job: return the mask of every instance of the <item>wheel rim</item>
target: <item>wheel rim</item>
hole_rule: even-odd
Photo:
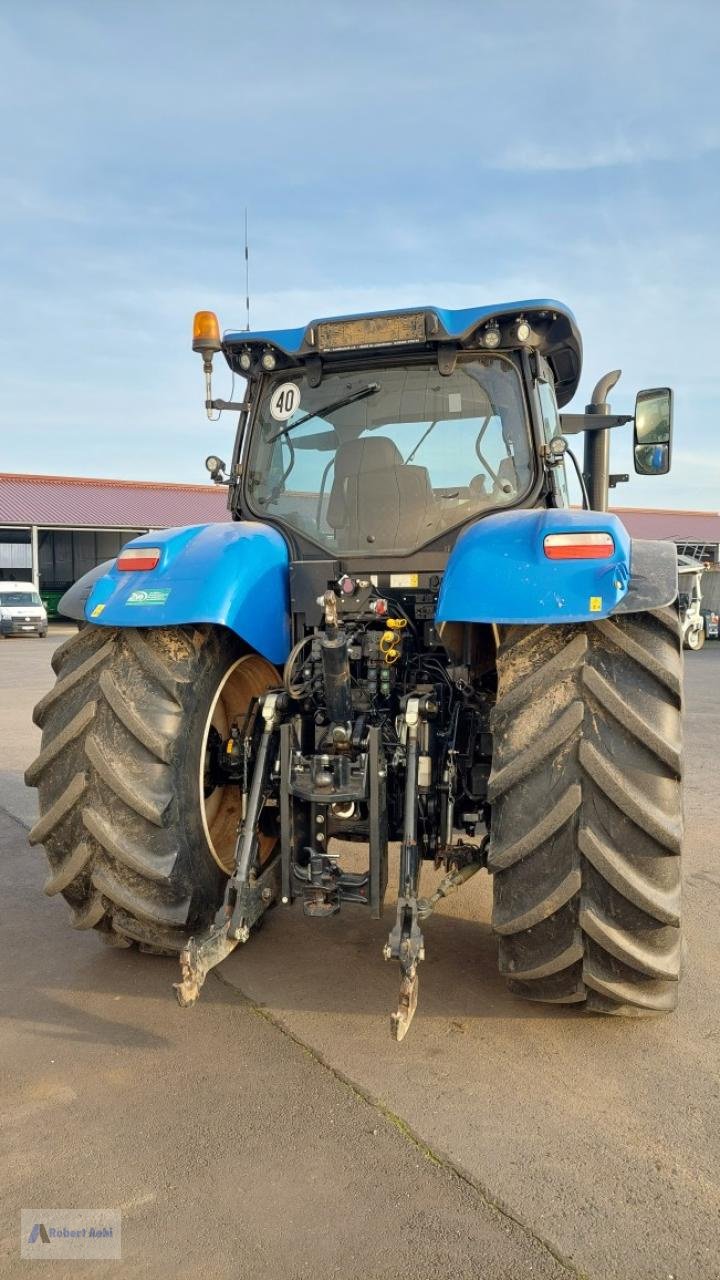
[[[700,630],[696,629],[691,631],[688,637],[688,643],[690,648],[694,650],[700,648],[701,638]]]
[[[233,721],[241,721],[252,698],[281,683],[278,673],[270,663],[257,655],[244,655],[230,666],[221,679],[211,702],[204,730],[200,760],[199,794],[202,822],[209,849],[218,866],[228,874],[232,871],[234,850],[240,816],[241,790],[238,785],[216,786],[206,795],[209,743],[213,730],[223,738],[227,737]],[[260,832],[259,839],[261,862],[268,858],[277,840],[276,835]]]

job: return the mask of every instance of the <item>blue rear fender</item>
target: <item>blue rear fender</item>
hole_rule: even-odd
[[[165,529],[143,535],[130,541],[129,547],[157,547],[162,555],[154,570],[120,571],[116,563],[95,582],[85,605],[85,617],[92,625],[151,628],[206,623],[227,626],[271,663],[284,663],[290,648],[289,559],[286,543],[277,531],[262,523],[238,522]]]
[[[609,513],[552,509],[510,511],[491,515],[470,526],[458,540],[450,556],[440,592],[437,614],[438,621],[532,624],[592,621],[606,617],[619,607],[628,592],[632,570],[631,539],[619,518]],[[614,544],[612,555],[602,559],[562,560],[548,559],[543,542],[550,533],[610,533]]]

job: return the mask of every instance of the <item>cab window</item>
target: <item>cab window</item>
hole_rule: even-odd
[[[562,433],[560,418],[552,382],[543,380],[536,383],[543,424],[543,432],[546,443]],[[570,506],[566,469],[564,461],[553,468],[552,473],[557,503],[562,506]],[[552,376],[548,372],[548,379]]]
[[[441,376],[436,364],[369,368],[350,373],[328,373],[318,387],[307,381],[303,369],[268,382],[255,419],[246,472],[247,493],[253,510],[276,518],[329,549],[358,553],[414,550],[452,528],[487,511],[518,504],[534,479],[534,461],[520,377],[514,363],[502,355],[479,354],[460,359],[451,375]]]

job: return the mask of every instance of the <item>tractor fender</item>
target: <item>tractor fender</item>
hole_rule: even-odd
[[[672,542],[632,538],[631,543],[631,577],[627,593],[612,612],[616,613],[641,612],[671,605],[678,597],[678,566],[676,545]]]
[[[154,569],[120,570],[116,560],[94,581],[83,608],[87,622],[97,626],[154,628],[206,623],[226,626],[271,663],[283,663],[290,651],[289,559],[287,546],[279,532],[260,522],[233,522],[171,528],[144,534],[131,540],[125,548],[157,547],[161,558]],[[81,600],[87,575],[70,590]]]
[[[675,545],[632,540],[619,518],[611,513],[562,509],[514,510],[487,516],[464,530],[450,555],[439,597],[436,620],[517,624],[545,624],[593,621],[619,611],[640,611],[672,603],[678,593]],[[611,534],[615,546],[611,556],[600,559],[548,559],[543,544],[548,534],[603,532]]]
[[[95,582],[107,573],[115,562],[113,558],[101,563],[80,577],[62,596],[58,602],[57,609],[59,614],[79,622],[85,622],[85,605]]]

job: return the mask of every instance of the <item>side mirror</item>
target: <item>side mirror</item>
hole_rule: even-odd
[[[661,475],[669,473],[671,458],[672,421],[672,391],[668,387],[639,391],[636,400],[634,426],[634,466],[636,473],[643,475]]]

